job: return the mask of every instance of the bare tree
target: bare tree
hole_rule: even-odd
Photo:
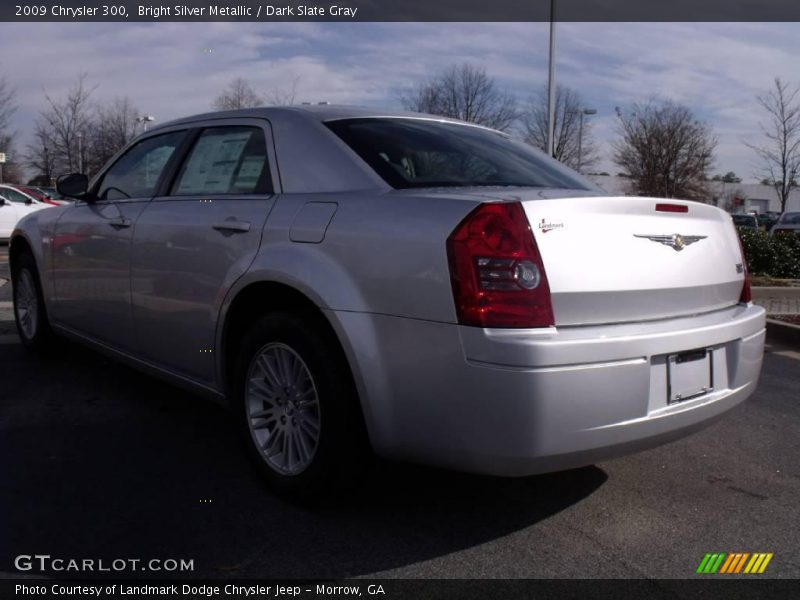
[[[561,162],[577,170],[582,171],[592,167],[599,159],[592,133],[592,124],[587,120],[582,118],[582,114],[586,107],[579,93],[568,87],[559,85],[556,89],[556,100],[554,130],[555,134],[554,157]],[[548,100],[547,89],[543,88],[537,95],[531,98],[521,117],[526,142],[546,152],[548,131]]]
[[[787,201],[793,189],[798,187],[797,177],[800,166],[800,100],[798,96],[800,88],[791,88],[776,77],[774,81],[774,88],[766,95],[757,97],[758,102],[767,114],[767,122],[759,124],[765,139],[763,145],[747,144],[757,155],[762,165],[761,175],[776,191],[781,203],[781,212],[785,211]]]
[[[34,129],[33,142],[27,146],[26,159],[27,166],[34,170],[38,174],[33,178],[39,185],[52,186],[56,177],[59,173],[56,157],[52,150],[54,146],[52,138],[52,133],[51,129],[44,120],[40,118],[35,124]]]
[[[95,88],[86,87],[86,74],[80,74],[76,83],[68,91],[66,97],[57,100],[45,93],[48,108],[40,113],[36,126],[36,132],[43,131],[42,139],[47,141],[43,146],[38,139],[34,146],[41,154],[37,161],[51,163],[51,168],[58,173],[71,172],[83,169],[87,164],[87,157],[90,152],[89,143],[90,126],[92,121],[92,107],[90,103],[90,97]],[[37,157],[29,157],[29,161],[33,162]],[[47,161],[43,155],[47,151]]]
[[[88,104],[88,92],[80,92],[76,89],[83,84],[80,80],[78,85],[69,92],[66,100],[55,100],[48,98],[50,108],[42,113],[35,123],[32,143],[28,144],[26,156],[27,165],[37,173],[35,179],[51,184],[55,176],[80,169],[90,176],[98,172],[107,161],[135,137],[138,111],[127,98],[118,98],[106,104]],[[70,160],[69,149],[74,149],[74,158]],[[76,155],[80,147],[80,158]],[[69,123],[79,123],[75,127]],[[80,143],[76,138],[81,135]]]
[[[252,107],[259,106],[264,104],[264,99],[258,94],[247,80],[238,76],[230,82],[225,90],[212,101],[212,108],[216,110],[233,110]]]
[[[95,110],[91,131],[90,142],[91,153],[88,160],[89,164],[87,172],[94,173],[100,170],[104,164],[136,136],[137,117],[140,113],[127,97],[123,98],[117,98],[105,105],[98,105]]]
[[[298,81],[299,83],[299,77],[294,77],[292,84],[291,89],[286,89],[276,86],[267,97],[266,104],[273,106],[290,106],[295,104],[296,100]]]
[[[17,109],[16,100],[16,90],[10,86],[4,75],[0,80],[0,138],[5,142],[14,138],[14,134],[11,130],[11,121],[13,116]]]
[[[709,126],[696,120],[689,108],[671,101],[657,102],[652,100],[645,104],[634,104],[627,113],[617,107],[617,112],[620,137],[614,146],[614,160],[630,177],[634,192],[645,195],[673,198],[678,197],[705,201],[709,196],[707,173],[713,163],[712,157],[717,141]]]
[[[0,79],[0,152],[7,154],[7,160],[14,157],[15,153],[15,147],[16,132],[12,130],[12,118],[17,109],[16,98],[16,92],[3,75]],[[18,182],[22,175],[18,163],[9,161],[1,166],[2,172],[2,181],[7,182]]]
[[[483,67],[477,67],[468,63],[453,65],[426,81],[419,83],[412,89],[401,94],[399,99],[404,107],[409,110],[456,118],[504,131],[509,129],[517,119],[516,100],[508,93],[498,88],[494,79],[490,78]]]

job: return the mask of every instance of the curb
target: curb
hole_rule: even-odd
[[[763,298],[800,298],[800,287],[751,287],[752,296],[754,299]]]
[[[767,337],[771,340],[777,340],[782,342],[800,346],[800,326],[771,319],[767,319]]]

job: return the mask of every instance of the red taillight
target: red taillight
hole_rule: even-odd
[[[663,212],[688,213],[688,205],[673,204],[667,203],[657,203],[655,209],[656,211]]]
[[[750,303],[752,299],[751,285],[750,281],[749,272],[741,239],[737,237],[739,242],[742,264],[744,272],[744,280],[739,302],[744,303]]]
[[[547,327],[554,325],[554,320],[549,287],[543,263],[521,203],[481,204],[465,218],[447,240],[447,249],[458,324],[482,327],[517,328]]]

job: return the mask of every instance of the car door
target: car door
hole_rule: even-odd
[[[135,224],[143,208],[152,197],[186,134],[184,130],[153,135],[136,143],[121,155],[97,180],[90,191],[97,199],[90,202],[80,201],[66,208],[56,225],[52,242],[54,287],[54,299],[50,308],[54,321],[101,342],[125,351],[132,351],[132,340],[130,290],[130,247]]]
[[[258,250],[264,223],[274,203],[272,182],[275,178],[274,162],[269,155],[272,151],[271,130],[265,120],[236,119],[200,124],[194,133],[191,147],[168,190],[148,204],[138,221],[134,235],[131,271],[132,311],[141,356],[150,362],[204,384],[212,385],[214,381],[214,348],[217,317],[227,289],[247,270]]]
[[[17,208],[15,203],[5,197],[0,196],[0,239],[8,239],[10,236],[14,228],[19,217]]]

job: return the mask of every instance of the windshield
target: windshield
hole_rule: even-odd
[[[578,174],[527,145],[510,139],[500,133],[473,126],[430,120],[407,118],[359,118],[330,121],[325,124],[366,162],[393,188],[457,186],[515,186],[592,190],[596,187]]]

